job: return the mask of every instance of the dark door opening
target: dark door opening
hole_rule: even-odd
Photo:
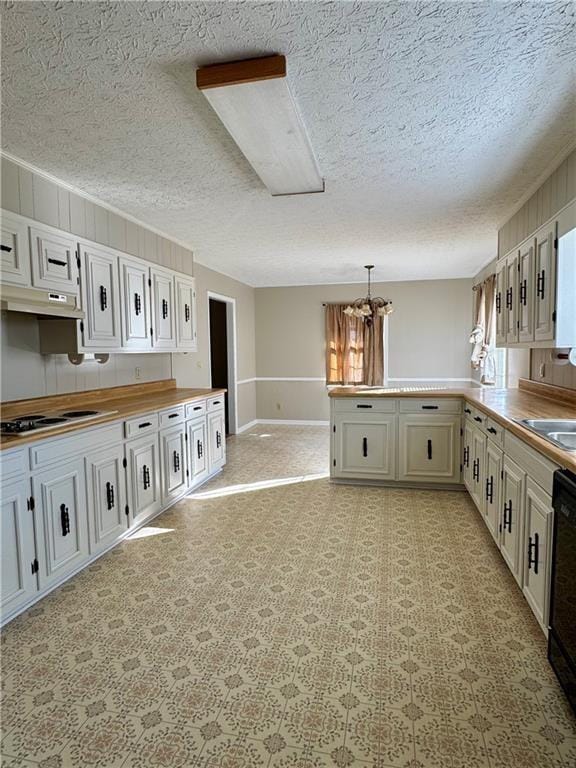
[[[227,307],[225,302],[210,298],[209,303],[210,356],[212,388],[229,388],[228,369],[228,344],[227,321]],[[228,392],[225,394],[225,421],[226,435],[229,435],[229,415]]]

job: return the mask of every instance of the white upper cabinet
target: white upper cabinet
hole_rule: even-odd
[[[503,345],[506,343],[506,320],[507,316],[506,303],[506,261],[503,260],[497,263],[496,272],[496,344]]]
[[[163,349],[172,350],[176,348],[175,316],[174,277],[171,271],[156,267],[150,268],[153,327],[152,345],[156,349]]]
[[[195,350],[197,345],[196,342],[196,305],[195,282],[193,279],[187,279],[176,275],[175,280],[176,302],[176,341],[178,349],[187,350]]]
[[[1,251],[0,272],[0,282],[8,284],[22,286],[30,286],[31,282],[30,259],[30,250],[27,224],[18,217],[2,211],[1,220],[1,238],[0,247]]]
[[[34,287],[55,291],[77,294],[79,281],[76,248],[76,243],[73,237],[48,228],[30,227],[30,238],[32,273],[32,283]]]
[[[152,345],[149,276],[149,266],[138,260],[121,257],[119,261],[120,295],[122,340],[122,348],[132,350],[145,351],[150,350]]]
[[[554,321],[556,269],[555,236],[555,225],[547,225],[536,234],[535,245],[535,283],[536,289],[534,318],[534,340],[539,341],[554,340]]]
[[[511,343],[518,342],[518,283],[519,261],[518,253],[509,256],[506,262],[506,274],[507,284],[505,308],[506,306],[506,342]]]
[[[86,315],[83,325],[83,346],[87,348],[110,349],[117,349],[121,348],[120,311],[117,256],[109,251],[89,245],[81,245],[81,279],[83,304]]]
[[[518,298],[518,338],[520,342],[531,341],[534,337],[534,242],[532,238],[521,246],[519,254],[519,275]]]

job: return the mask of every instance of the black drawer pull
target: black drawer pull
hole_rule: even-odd
[[[487,430],[489,433],[493,434],[497,434],[497,430],[495,428],[491,427],[490,426]]]
[[[141,314],[141,298],[140,294],[136,293],[134,294],[135,310],[135,315],[137,316]]]
[[[202,406],[194,406],[193,409],[195,411],[197,411],[202,410]]]
[[[436,405],[422,405],[421,408],[425,410],[438,410],[440,406]]]
[[[151,422],[146,422],[139,424],[138,427],[140,429],[152,426]]]
[[[363,440],[363,449],[362,447],[363,453],[363,457],[367,457],[368,455],[368,442],[367,437],[364,437]]]
[[[179,413],[171,413],[173,414],[169,414],[168,417],[169,419],[176,418],[179,416]]]
[[[100,285],[100,298],[101,310],[104,311],[107,309],[107,291],[105,287],[106,286]]]
[[[369,404],[357,404],[356,407],[358,408],[371,409],[373,406]]]
[[[51,258],[47,258],[48,263],[56,265],[65,267],[67,266],[67,262],[62,260]]]
[[[469,408],[465,408],[464,411],[466,414],[470,414],[472,413],[470,409]]]
[[[475,421],[480,423],[482,422],[482,418],[478,416],[475,416],[474,419]]]
[[[12,247],[2,244],[0,244],[0,250],[7,252],[11,252],[13,249]]]
[[[113,485],[109,482],[107,482],[106,485],[107,509],[109,510],[113,509],[115,505],[114,500],[114,489]]]
[[[221,404],[221,401],[219,400],[215,400],[211,403],[214,405],[218,405]]]
[[[190,320],[190,306],[187,304],[186,303],[184,308],[185,310],[184,315],[185,313],[185,322],[189,322]]]
[[[150,473],[149,468],[145,465],[143,465],[143,489],[146,490],[150,487]]]
[[[199,439],[197,442],[197,453],[198,459],[202,458],[203,454],[203,445],[201,441]]]
[[[70,533],[70,525],[69,512],[68,507],[64,504],[60,505],[61,519],[62,536],[64,537]]]
[[[430,439],[428,439],[427,444],[427,452],[428,460],[431,460],[432,458],[432,440]]]

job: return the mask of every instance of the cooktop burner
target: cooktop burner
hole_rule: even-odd
[[[68,419],[64,417],[52,417],[48,418],[41,418],[34,423],[42,425],[47,425],[58,424],[66,422]]]
[[[76,411],[66,412],[61,415],[67,418],[76,418],[96,415],[100,412],[92,410],[82,410],[80,411]]]
[[[115,413],[114,411],[78,410],[79,411],[59,412],[51,414],[35,414],[18,417],[11,420],[0,422],[0,433],[2,434],[15,436],[32,431],[42,431],[51,429],[65,423],[70,423],[82,421],[86,421]]]

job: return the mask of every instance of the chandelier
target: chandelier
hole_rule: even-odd
[[[368,272],[368,288],[366,297],[356,299],[344,309],[344,314],[363,319],[369,327],[372,323],[372,319],[374,315],[381,316],[386,316],[393,312],[392,302],[379,297],[371,297],[371,270],[374,269],[374,265],[367,265],[364,267]]]

